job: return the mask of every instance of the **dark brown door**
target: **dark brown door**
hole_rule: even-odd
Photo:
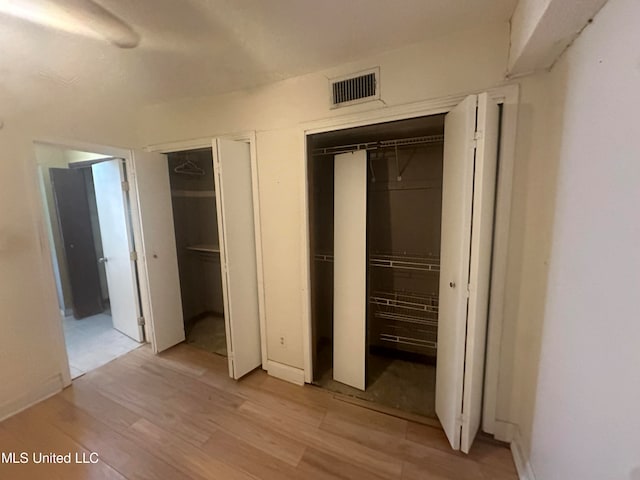
[[[104,312],[99,276],[98,263],[92,230],[89,203],[84,169],[67,169],[51,168],[50,173],[67,265],[69,273],[74,317],[78,319]]]

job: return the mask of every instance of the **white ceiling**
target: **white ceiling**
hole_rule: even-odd
[[[95,0],[100,4],[130,24],[142,37],[137,49],[120,49],[100,39],[56,30],[0,13],[0,117],[47,101],[53,92],[74,94],[117,94],[124,101],[155,102],[170,98],[211,95],[255,86],[337,65],[382,50],[386,50],[490,22],[508,21],[517,0],[148,0]]]

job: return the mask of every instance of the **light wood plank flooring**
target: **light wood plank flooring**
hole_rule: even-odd
[[[356,479],[509,480],[517,478],[509,449],[488,442],[478,441],[468,456],[451,451],[443,433],[438,429],[377,412],[339,400],[330,393],[312,386],[299,387],[276,379],[257,370],[238,383],[228,377],[226,359],[183,344],[155,357],[148,347],[142,347],[74,381],[72,387],[0,424],[0,452],[18,452],[99,453],[99,463],[92,465],[33,465],[0,465],[0,479],[279,479]]]

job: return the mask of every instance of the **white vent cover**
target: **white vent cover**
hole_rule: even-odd
[[[380,98],[379,77],[379,67],[368,70],[336,78],[330,79],[329,83],[330,91],[331,107],[334,108],[356,104],[378,99]]]

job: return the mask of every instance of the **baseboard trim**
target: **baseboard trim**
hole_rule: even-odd
[[[518,475],[520,480],[535,480],[535,476],[531,465],[528,459],[524,455],[518,434],[516,437],[510,444],[512,454]]]
[[[298,385],[304,385],[304,370],[280,363],[268,360],[266,369],[269,375]]]
[[[57,374],[44,381],[35,388],[30,391],[23,394],[0,405],[0,422],[54,395],[62,390],[63,386],[63,377],[59,374]]]

